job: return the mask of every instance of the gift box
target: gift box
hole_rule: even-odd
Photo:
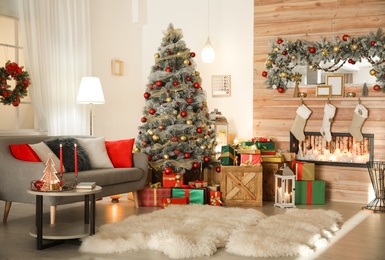
[[[295,204],[310,205],[320,205],[325,204],[325,181],[319,180],[309,180],[305,181],[295,181]]]
[[[162,186],[166,188],[177,187],[179,187],[183,185],[183,175],[178,173],[165,174],[165,172],[162,177]]]
[[[160,207],[162,203],[162,199],[165,198],[170,198],[171,196],[171,189],[169,188],[153,188],[147,187],[145,188],[137,191],[138,205],[141,206],[155,206]]]
[[[241,143],[241,147],[244,147],[251,146],[255,145],[255,142],[249,141],[242,141]]]
[[[262,162],[273,163],[279,163],[284,162],[284,158],[279,154],[277,154],[273,156],[269,155],[263,155],[261,156],[261,160]]]
[[[221,197],[221,193],[218,191],[210,191],[210,205],[213,206],[221,206],[222,204]]]
[[[259,165],[261,162],[261,155],[257,154],[241,154],[240,157],[240,166],[252,166]]]
[[[207,188],[171,188],[171,197],[174,198],[186,198],[187,200],[187,204],[208,204],[207,197],[208,197],[207,192]]]
[[[187,198],[162,198],[162,202],[161,207],[163,208],[167,207],[171,205],[179,204],[183,205],[187,204]]]
[[[264,155],[274,155],[276,154],[275,149],[275,142],[263,142],[257,141],[256,144],[259,150],[261,150],[261,154]]]
[[[192,188],[198,188],[207,187],[208,185],[207,181],[201,180],[203,181],[198,180],[194,180],[196,181],[192,181],[188,182],[188,186]]]
[[[295,164],[295,168],[296,180],[314,180],[315,178],[315,165],[314,163],[306,162],[296,162]]]
[[[233,165],[234,163],[235,153],[233,148],[229,145],[226,145],[221,147],[221,164],[224,165]]]

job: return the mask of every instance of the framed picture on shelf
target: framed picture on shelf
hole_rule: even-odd
[[[231,76],[229,75],[213,75],[212,78],[212,95],[213,97],[224,96],[230,96],[231,94]]]
[[[328,74],[330,75],[326,75],[326,85],[330,85],[331,87],[331,96],[343,96],[344,94],[344,75],[342,74]]]
[[[330,97],[331,95],[331,86],[329,85],[319,85],[321,86],[316,86],[316,97]]]

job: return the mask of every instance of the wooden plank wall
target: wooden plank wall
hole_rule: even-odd
[[[265,70],[264,64],[269,50],[268,40],[275,40],[279,37],[293,41],[297,39],[312,41],[317,41],[323,37],[331,40],[335,35],[341,38],[345,34],[352,36],[366,35],[370,32],[376,32],[379,27],[385,31],[385,1],[367,0],[322,0],[318,1],[308,0],[254,0],[254,67],[253,132],[255,136],[265,136],[275,138],[278,149],[289,150],[289,132],[296,115],[296,110],[300,103],[300,98],[293,98],[293,88],[280,95],[276,90],[266,88],[261,72]],[[363,168],[330,166],[316,166],[316,178],[326,180],[326,199],[334,201],[354,202],[366,204],[373,195],[367,169]],[[374,157],[385,160],[385,93],[375,92],[369,87],[369,96],[361,99],[362,104],[369,110],[369,116],[363,125],[362,132],[375,134]],[[330,98],[331,103],[338,108],[331,128],[333,132],[347,132],[352,120],[353,110],[357,104],[358,98]],[[304,130],[318,132],[322,124],[323,108],[327,100],[314,97],[314,89],[306,89],[308,97],[304,99],[306,106],[313,110]],[[359,98],[362,89],[356,89]]]

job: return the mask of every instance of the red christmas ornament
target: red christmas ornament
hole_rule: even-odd
[[[198,162],[194,162],[192,165],[192,167],[196,169],[200,167],[198,166],[200,166]]]
[[[184,158],[188,159],[189,158],[191,157],[191,154],[187,152],[184,153]]]
[[[160,87],[164,84],[163,83],[162,81],[156,81],[156,86]]]
[[[200,88],[200,84],[197,82],[193,84],[194,88]]]
[[[263,71],[262,74],[263,77],[267,77],[268,73],[265,71]]]
[[[153,87],[153,84],[149,84],[149,88],[152,89],[153,89],[154,85]]]
[[[154,108],[150,108],[149,110],[149,114],[153,115],[154,113],[155,115],[156,110]]]
[[[186,80],[189,81],[191,81],[191,77],[190,76],[186,76]]]
[[[165,70],[167,72],[172,72],[172,68],[168,67],[166,67]]]
[[[277,44],[282,44],[283,42],[283,41],[280,37],[277,41]]]
[[[169,49],[167,52],[168,55],[171,55],[172,53]]]
[[[376,91],[380,91],[381,89],[381,87],[380,86],[376,84],[376,85],[373,86],[373,89]]]
[[[281,87],[278,87],[277,90],[279,93],[283,93],[284,91],[285,90]]]
[[[210,157],[209,156],[205,156],[204,158],[204,162],[208,163],[210,161]]]
[[[219,172],[217,173],[221,172],[221,167],[219,165],[217,168],[216,166],[216,170],[215,168],[216,172]]]
[[[2,94],[3,97],[6,98],[12,94],[12,91],[8,90],[9,91],[4,91]]]
[[[187,104],[188,103],[192,103],[193,101],[194,100],[190,97],[186,99]]]
[[[142,117],[141,120],[142,123],[148,122],[147,121],[146,117]]]
[[[197,55],[193,52],[191,52],[190,55],[191,57],[195,57]]]
[[[311,53],[315,53],[316,52],[316,48],[314,47],[309,47],[309,52]]]
[[[348,63],[353,64],[357,63],[352,59],[348,59]]]
[[[151,95],[150,93],[146,92],[144,94],[144,98],[148,99]]]
[[[44,184],[43,181],[39,180],[37,180],[33,183],[36,189],[39,190],[43,187]]]
[[[152,156],[150,155],[148,155],[148,161],[152,161]]]
[[[178,86],[179,84],[179,82],[178,81],[174,81],[173,84],[173,86]]]
[[[203,129],[201,127],[197,127],[196,131],[198,132],[196,133],[202,133]]]
[[[178,142],[178,140],[179,140],[177,136],[173,136],[171,140],[173,141],[171,142]]]
[[[143,141],[142,144],[143,147],[146,147],[147,146],[147,142],[145,141]]]
[[[283,50],[285,51],[282,51],[282,55],[285,55],[283,56],[287,55],[287,51]]]
[[[179,155],[180,154],[180,150],[179,149],[175,149],[174,152],[175,155]]]
[[[160,130],[164,130],[165,126],[161,124],[162,125],[158,125],[158,129]]]
[[[371,46],[374,46],[376,43],[376,41],[372,41],[370,42]]]
[[[165,174],[167,174],[168,175],[172,173],[173,171],[171,167],[166,167],[164,168]]]
[[[347,41],[349,37],[349,35],[345,35],[347,34],[343,35],[342,39],[345,41]]]
[[[186,117],[187,116],[187,112],[185,111],[181,111],[180,115],[183,117]]]

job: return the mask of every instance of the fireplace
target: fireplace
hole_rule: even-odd
[[[305,132],[305,140],[300,142],[290,133],[290,152],[296,153],[296,160],[314,162],[315,164],[340,166],[351,167],[366,167],[366,162],[373,160],[374,134],[363,134],[363,141],[359,142],[354,139],[349,133],[332,133],[332,140],[328,143],[319,132]]]

